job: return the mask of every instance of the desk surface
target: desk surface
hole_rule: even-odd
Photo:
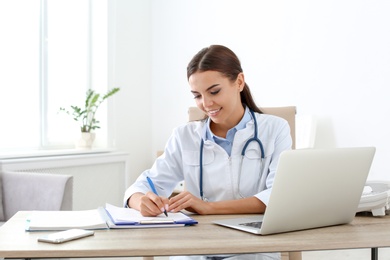
[[[74,257],[108,257],[131,256],[158,256],[181,255],[241,253],[264,252],[306,251],[319,250],[344,249],[380,247],[390,247],[390,216],[381,217],[363,216],[357,216],[351,224],[316,229],[263,236],[255,235],[215,225],[211,222],[217,219],[237,217],[233,215],[227,215],[193,216],[199,221],[199,225],[185,227],[146,229],[98,230],[94,236],[61,244],[52,244],[37,242],[37,237],[48,232],[24,232],[25,220],[28,212],[19,212],[0,228],[0,257],[15,258]]]

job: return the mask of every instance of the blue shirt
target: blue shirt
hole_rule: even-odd
[[[210,128],[210,118],[207,119],[206,139],[214,142],[223,148],[228,154],[230,157],[233,142],[235,134],[237,131],[245,128],[247,123],[251,120],[251,115],[248,107],[246,107],[244,114],[244,115],[239,123],[234,127],[228,130],[226,137],[226,138],[219,137],[213,134]]]

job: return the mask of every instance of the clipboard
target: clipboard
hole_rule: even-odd
[[[168,218],[164,214],[154,217],[146,217],[142,216],[140,212],[134,209],[130,208],[125,208],[117,207],[113,205],[107,203],[105,208],[99,208],[102,218],[104,218],[109,228],[115,229],[118,228],[141,228],[164,227],[176,227],[181,226],[194,225],[198,223],[197,221],[185,214],[181,212],[174,213],[168,212]]]

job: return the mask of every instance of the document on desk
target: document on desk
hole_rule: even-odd
[[[154,217],[146,217],[142,216],[140,212],[134,209],[117,207],[110,204],[106,204],[105,210],[107,214],[105,218],[109,228],[133,228],[168,227],[182,226],[189,225],[193,225],[199,223],[192,218],[181,212],[173,213],[168,211],[168,216],[165,216],[163,213],[158,216]]]
[[[54,230],[58,231],[76,228],[93,230],[98,229],[108,229],[107,223],[101,216],[98,210],[94,209],[95,210],[68,211],[34,211],[27,217],[25,231],[39,231]]]
[[[27,217],[25,231],[65,230],[75,228],[92,230],[101,229],[135,228],[148,228],[173,227],[191,225],[197,224],[198,222],[185,214],[180,212],[176,213],[168,213],[168,218],[163,214],[156,217],[145,217],[140,214],[140,212],[134,209],[117,207],[110,204],[106,204],[106,207],[99,207],[98,209],[73,211],[34,211]]]

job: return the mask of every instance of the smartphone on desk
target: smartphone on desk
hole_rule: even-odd
[[[71,230],[62,231],[38,237],[38,241],[40,242],[44,242],[57,244],[62,243],[73,240],[89,236],[94,235],[94,231],[89,230],[77,229],[69,229]]]

